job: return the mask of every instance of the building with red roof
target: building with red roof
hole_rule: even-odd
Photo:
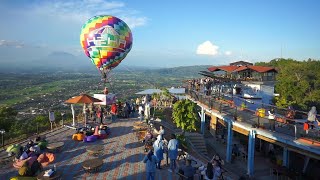
[[[226,66],[212,66],[207,69],[211,72],[223,71],[226,73],[221,75],[232,79],[247,81],[275,81],[275,78],[277,71],[276,69],[272,67],[260,66],[255,66],[251,63],[250,63],[243,61],[237,61],[239,62],[230,63],[230,65]]]
[[[214,78],[224,79],[226,81],[233,81],[234,91],[237,92],[233,94],[241,94],[243,98],[248,98],[261,99],[265,103],[270,103],[270,102],[274,96],[274,89],[277,71],[276,69],[272,67],[260,66],[256,66],[251,63],[243,61],[239,61],[228,64],[230,65],[218,66],[212,66],[207,69],[211,72],[204,73],[200,73],[207,76],[209,74]]]

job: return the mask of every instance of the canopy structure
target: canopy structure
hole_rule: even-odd
[[[98,99],[93,97],[86,94],[82,94],[79,96],[73,97],[65,101],[65,103],[76,104],[82,103],[84,104],[88,104],[96,102],[102,102],[102,101]]]
[[[137,93],[135,94],[142,95],[151,95],[155,93],[160,93],[163,91],[159,89],[147,89],[145,90]],[[185,94],[185,88],[167,88],[169,92],[169,93],[174,94]]]
[[[88,104],[89,104],[97,102],[102,102],[102,101],[86,94],[81,94],[81,95],[74,97],[71,98],[65,101],[65,103],[67,103],[71,104],[71,108],[73,117],[73,122],[72,126],[75,126],[75,112],[73,106],[73,104],[84,104],[84,110],[87,103]],[[86,115],[85,117],[85,126],[86,124]]]

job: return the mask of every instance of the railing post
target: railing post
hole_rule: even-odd
[[[254,174],[254,160],[255,144],[255,132],[254,130],[250,130],[249,133],[248,151],[248,165],[247,163],[248,173],[249,177],[252,177]]]
[[[288,148],[284,147],[283,150],[283,164],[282,165],[288,168],[289,168],[289,152]]]
[[[297,139],[297,129],[296,124],[294,124],[294,128],[295,140]]]
[[[228,132],[227,145],[227,149],[226,160],[229,164],[231,162],[232,154],[232,147],[233,135],[232,126],[232,122],[230,119],[228,122]]]

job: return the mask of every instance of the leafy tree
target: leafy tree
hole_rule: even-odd
[[[173,106],[173,111],[172,116],[173,114],[173,120],[176,125],[186,131],[196,131],[196,125],[197,121],[199,121],[197,114],[197,105],[193,102],[189,100],[178,100]]]
[[[9,131],[9,130],[14,123],[16,119],[17,111],[16,112],[13,108],[9,107],[0,107],[0,125],[1,129],[3,129],[7,131]]]
[[[268,62],[264,62],[256,63],[256,65],[271,66],[275,67],[278,71],[277,79],[275,87],[275,91],[281,95],[275,99],[276,106],[285,108],[289,106],[293,106],[297,109],[306,111],[310,109],[311,106],[317,106],[318,110],[320,107],[320,71],[318,70],[320,67],[320,62],[315,60],[309,59],[306,61],[298,61],[291,59],[275,59]]]

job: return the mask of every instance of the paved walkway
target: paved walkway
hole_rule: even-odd
[[[119,119],[117,122],[110,124],[111,134],[107,139],[97,141],[93,143],[88,143],[73,141],[71,137],[75,130],[63,128],[46,136],[50,143],[51,142],[63,141],[65,144],[61,152],[56,154],[56,160],[54,161],[59,171],[62,171],[63,175],[63,179],[129,179],[127,180],[136,179],[146,179],[145,164],[141,161],[145,157],[143,146],[139,141],[138,143],[136,137],[132,131],[133,122],[137,119]],[[86,152],[86,148],[95,144],[100,144],[104,146],[104,153],[101,157],[104,163],[100,171],[94,174],[88,174],[84,172],[81,166],[82,162],[93,157]],[[157,170],[156,175],[156,179],[162,180],[174,180],[179,178],[176,175],[169,172],[165,168],[161,170]],[[17,175],[17,170],[13,168],[11,164],[6,167],[0,169],[0,179],[8,179],[13,176]],[[52,168],[54,164],[52,164],[44,169]]]

